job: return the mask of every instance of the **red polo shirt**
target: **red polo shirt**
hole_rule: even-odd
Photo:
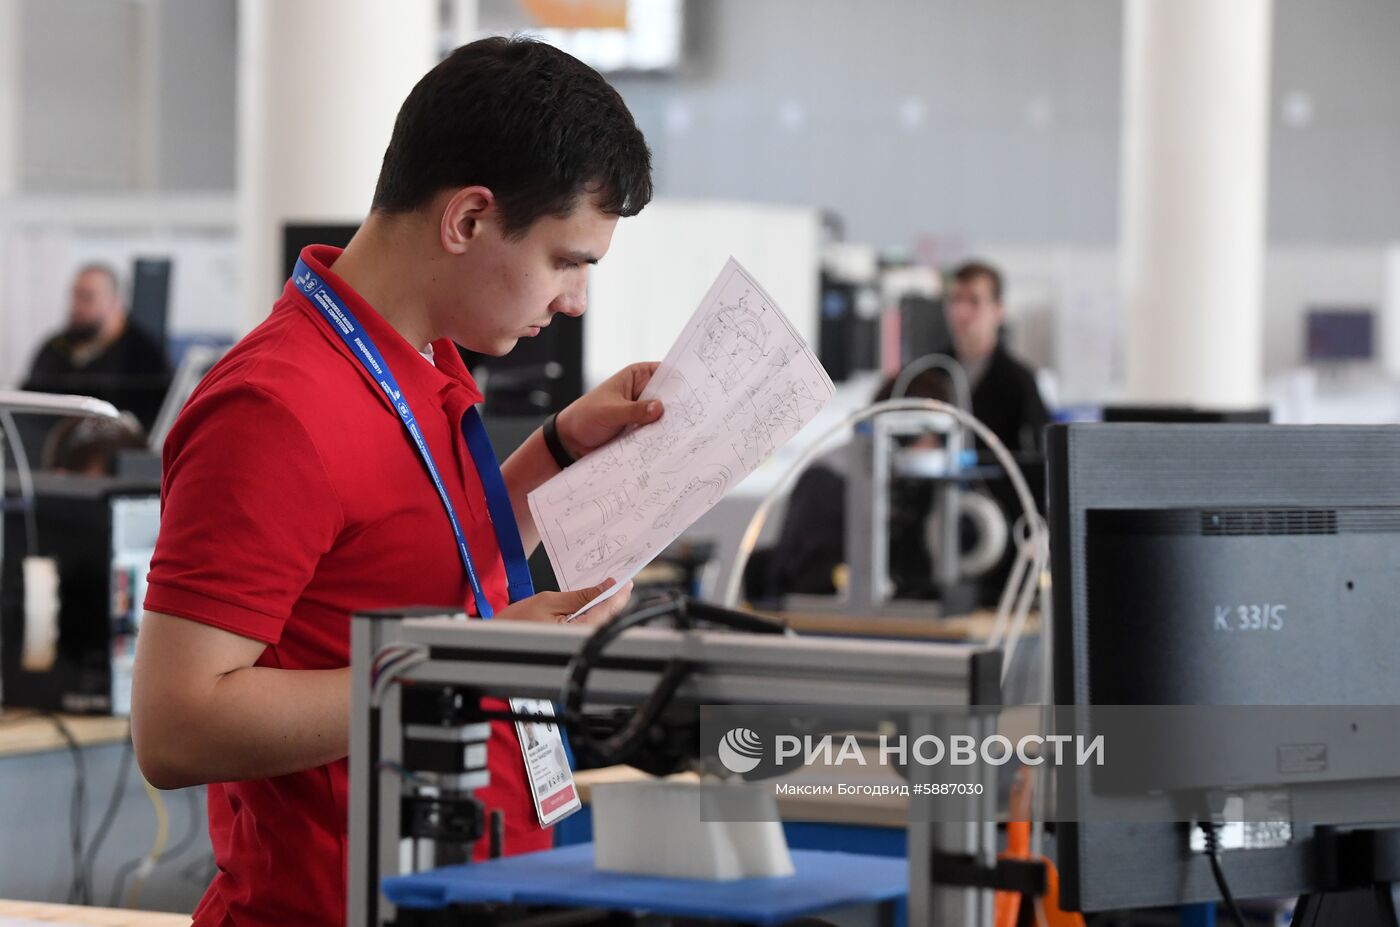
[[[206,623],[268,644],[256,665],[289,669],[343,668],[349,661],[349,617],[352,611],[420,604],[469,608],[472,596],[444,509],[423,466],[386,397],[327,324],[289,282],[270,315],[219,362],[195,391],[164,444],[161,530],[149,577],[146,609]],[[346,921],[347,765],[342,761],[273,779],[210,785],[208,803],[210,833],[219,871],[194,915],[194,925],[341,925]],[[437,342],[432,365],[330,269],[340,251],[320,246],[305,249],[302,257],[342,296],[379,348],[412,407],[456,508],[485,591],[497,610],[506,604],[505,575],[481,485],[459,427],[463,413],[482,397],[450,341]],[[551,835],[537,826],[514,727],[497,722],[490,743],[491,786],[477,796],[505,812],[507,853],[545,848]]]

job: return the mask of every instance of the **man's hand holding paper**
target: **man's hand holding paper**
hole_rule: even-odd
[[[615,403],[619,420],[632,413],[640,424],[607,441],[602,429],[572,435],[582,449],[593,439],[607,442],[529,494],[529,507],[562,588],[572,590],[595,586],[609,578],[625,583],[816,415],[835,392],[830,380],[808,346],[758,283],[731,258],[660,365],[633,365],[612,379],[597,403]],[[666,414],[651,419],[651,401],[661,402]],[[639,395],[629,390],[645,384]]]

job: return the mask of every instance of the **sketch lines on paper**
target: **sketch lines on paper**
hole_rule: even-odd
[[[652,527],[657,530],[670,529],[680,516],[697,515],[718,501],[728,489],[732,473],[729,468],[721,465],[710,467],[692,477],[679,492],[652,522]]]
[[[810,421],[832,394],[831,383],[798,333],[752,278],[731,260],[664,359],[641,398],[663,400],[666,412],[658,422],[631,430],[559,474],[530,495],[530,504],[562,588],[579,589],[611,577],[624,582]]]
[[[583,554],[576,562],[575,568],[580,571],[589,570],[602,565],[606,561],[620,552],[627,539],[625,535],[602,534],[588,542]]]
[[[777,391],[757,400],[751,394],[745,401],[744,414],[731,417],[744,421],[731,445],[742,466],[750,470],[757,467],[780,446],[794,435],[821,405],[805,382],[790,378]]]
[[[762,315],[766,307],[755,310],[749,304],[750,294],[746,293],[733,303],[720,305],[704,323],[701,341],[696,353],[708,372],[726,394],[733,392],[751,375],[755,366],[768,355],[769,332]]]

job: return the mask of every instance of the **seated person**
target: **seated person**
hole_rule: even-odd
[[[945,312],[956,358],[966,371],[971,389],[972,411],[1006,446],[1013,454],[1043,452],[1045,427],[1049,422],[1049,414],[1040,395],[1033,372],[1010,354],[1002,342],[1001,330],[1005,317],[1002,276],[996,268],[981,261],[968,261],[953,271],[951,287],[945,302]]]
[[[151,428],[170,383],[171,370],[162,350],[135,326],[129,324],[116,273],[107,265],[91,264],[80,269],[73,282],[67,327],[46,340],[37,353],[22,389],[42,392],[84,395],[107,401],[119,409],[132,412],[145,430]]]

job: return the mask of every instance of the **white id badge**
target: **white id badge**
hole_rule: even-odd
[[[553,721],[555,714],[553,704],[548,700],[512,698],[510,704],[513,713],[539,716],[543,720],[536,722],[515,721],[538,820],[546,828],[580,809],[581,803],[568,762],[559,727]]]

